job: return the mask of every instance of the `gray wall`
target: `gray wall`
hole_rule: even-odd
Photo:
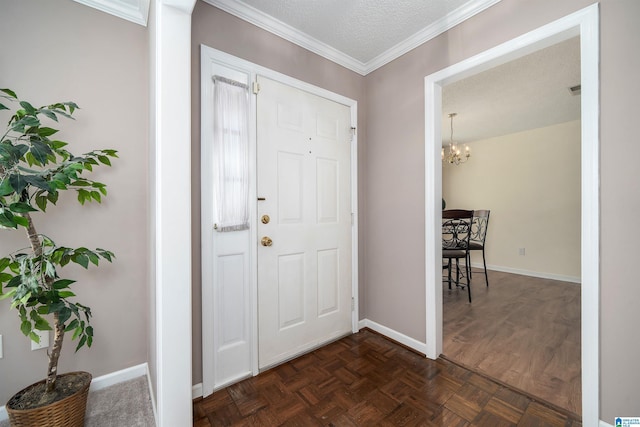
[[[58,137],[71,143],[70,150],[80,153],[99,148],[113,148],[119,150],[120,159],[113,161],[113,168],[100,168],[92,175],[107,184],[109,193],[102,204],[78,205],[74,194],[62,195],[57,207],[50,206],[46,217],[34,215],[38,231],[67,246],[104,247],[115,252],[117,260],[88,271],[68,266],[62,272],[77,280],[77,301],[92,307],[95,338],[93,346],[74,354],[75,343],[67,336],[60,362],[60,371],[87,370],[95,377],[146,362],[148,358],[148,216],[148,42],[146,28],[68,0],[0,0],[0,86],[14,89],[18,95],[39,105],[60,101],[74,100],[81,107],[74,121],[64,120]],[[46,350],[30,351],[30,341],[20,333],[17,315],[6,301],[0,301],[0,332],[3,336],[4,358],[0,360],[0,406],[21,388],[43,378],[46,373]],[[0,255],[28,246],[23,231],[0,230]],[[3,125],[9,117],[0,115]]]
[[[367,156],[364,160],[367,164],[365,204],[367,222],[361,231],[365,237],[365,317],[422,341],[425,337],[424,208],[424,77],[437,71],[592,4],[590,0],[504,0],[496,5],[367,76]],[[640,11],[640,3],[635,0],[608,0],[601,3],[601,226],[601,419],[611,423],[616,415],[636,413],[640,407],[640,399],[636,390],[640,375],[635,362],[640,358],[640,341],[637,330],[636,306],[640,296],[634,266],[640,253],[636,244],[638,231],[625,232],[624,239],[618,230],[628,213],[640,207],[640,194],[637,190],[637,159],[640,153],[634,119],[638,112],[637,101],[640,96],[640,82],[634,77],[640,69],[640,27],[636,24]]]
[[[192,168],[193,276],[193,380],[195,385],[202,381],[201,301],[200,227],[200,44],[211,47],[342,95],[358,101],[359,191],[359,219],[362,228],[366,217],[363,208],[366,190],[364,176],[366,165],[362,160],[366,155],[365,115],[364,110],[365,101],[364,80],[361,76],[263,30],[224,12],[199,0],[192,15]],[[360,303],[363,304],[363,279],[361,275],[360,285]],[[365,271],[361,254],[360,263],[361,274]],[[360,318],[364,317],[361,304]],[[360,242],[362,248],[363,239],[361,235]]]

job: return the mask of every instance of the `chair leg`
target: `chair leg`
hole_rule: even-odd
[[[459,286],[460,284],[460,275],[459,262],[459,258],[456,258],[456,285]]]
[[[451,258],[448,259],[448,264],[447,268],[448,272],[448,288],[451,289],[451,283],[452,279],[451,272],[452,265]]]
[[[471,265],[470,252],[467,255],[467,262],[469,266]],[[472,279],[471,272],[471,268],[469,268],[469,278]]]
[[[484,271],[486,283],[487,288],[489,286],[487,270],[486,263],[484,247],[483,246],[482,252],[484,267]]]
[[[470,264],[467,264],[466,266],[467,274],[468,272],[467,279],[467,285],[468,293],[469,303],[471,303],[471,297],[470,278],[470,272],[471,268]]]

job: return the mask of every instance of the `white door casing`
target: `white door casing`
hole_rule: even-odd
[[[202,396],[206,397],[217,390],[247,376],[258,374],[257,267],[257,251],[258,239],[256,223],[256,96],[252,94],[250,101],[251,108],[250,145],[250,214],[250,230],[244,232],[218,233],[213,231],[213,201],[211,147],[206,143],[213,138],[212,113],[213,99],[212,75],[219,75],[251,84],[256,80],[258,74],[301,90],[347,106],[350,113],[350,124],[354,129],[351,149],[350,205],[353,216],[350,251],[351,257],[351,279],[354,310],[351,314],[351,332],[358,331],[358,268],[357,161],[357,102],[351,99],[309,84],[201,44],[201,208],[202,312]],[[233,354],[239,349],[228,338],[239,335],[248,327],[249,341],[249,353],[250,366],[243,356],[234,361]],[[228,288],[233,292],[225,294],[220,281],[226,277],[233,277],[228,282],[243,282],[245,287],[240,298],[236,288]],[[241,317],[247,322],[240,328],[226,330],[221,321],[230,316]],[[226,308],[236,307],[242,309],[242,314],[226,312],[221,308],[230,301]],[[226,266],[228,271],[235,272],[230,275],[223,273]],[[225,262],[222,270],[218,262]],[[194,397],[201,395],[194,389]],[[225,351],[226,355],[219,353],[220,348]]]
[[[581,314],[582,418],[584,427],[596,427],[600,425],[599,414],[599,296],[600,283],[599,270],[599,74],[599,12],[597,3],[521,36],[425,77],[425,245],[426,301],[426,356],[435,360],[442,352],[443,342],[442,310],[441,245],[437,240],[441,230],[442,167],[440,162],[442,102],[442,87],[446,85],[575,36],[580,35],[581,51],[581,124],[582,128],[581,159]]]
[[[258,168],[257,185],[258,207],[258,239],[271,239],[270,246],[258,245],[259,367],[263,369],[351,332],[351,215],[350,172],[351,139],[350,112],[346,106],[272,80],[258,76],[259,92],[257,96],[257,150]]]

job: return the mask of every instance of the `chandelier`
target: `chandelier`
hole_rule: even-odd
[[[464,154],[456,144],[453,139],[453,119],[458,113],[449,113],[449,117],[451,121],[451,136],[447,152],[443,146],[441,153],[442,161],[452,164],[458,165],[466,162],[471,156],[470,149],[465,143],[464,148]]]

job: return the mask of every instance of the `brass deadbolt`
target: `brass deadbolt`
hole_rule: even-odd
[[[265,215],[267,214],[263,215],[262,214],[261,221],[264,224],[268,224],[270,222],[270,218],[269,215]]]

